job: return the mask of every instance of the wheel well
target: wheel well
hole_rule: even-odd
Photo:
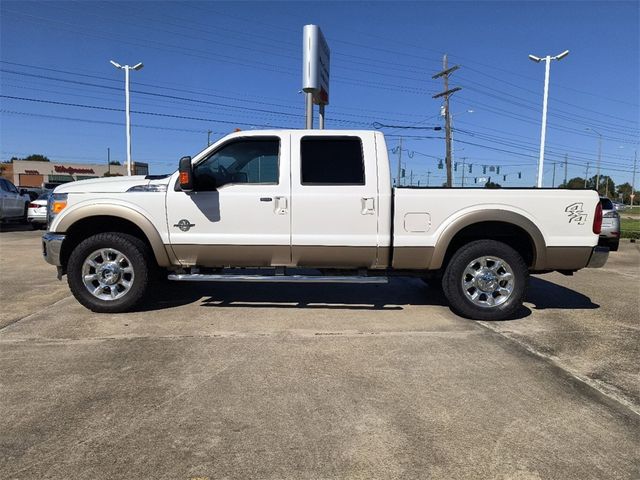
[[[464,245],[473,241],[486,239],[500,241],[510,246],[521,255],[527,266],[532,267],[534,263],[536,254],[535,245],[530,235],[522,228],[512,224],[504,222],[492,221],[486,221],[473,224],[465,227],[458,232],[452,239],[447,248],[442,267],[444,269],[455,252]]]
[[[61,258],[62,268],[66,268],[67,263],[71,253],[80,242],[89,237],[98,233],[111,232],[126,233],[140,239],[147,245],[149,252],[153,252],[150,242],[142,230],[137,225],[132,222],[119,217],[111,216],[92,216],[77,221],[67,230],[65,239],[62,245]],[[152,253],[151,257],[155,259]]]

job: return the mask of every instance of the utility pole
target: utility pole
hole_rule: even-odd
[[[398,169],[396,186],[399,187],[401,186],[401,182],[402,164],[401,160],[402,154],[402,138],[401,136],[399,140],[398,153]]]
[[[584,186],[585,190],[587,188],[588,174],[590,165],[588,161],[586,165],[585,180]]]
[[[430,183],[430,177],[432,172],[430,171],[428,171],[427,174],[427,187],[429,187]]]
[[[410,170],[410,186],[413,186],[413,172],[414,171]]]
[[[446,168],[447,180],[446,184],[448,188],[452,188],[452,181],[451,128],[451,118],[449,96],[462,89],[459,87],[449,89],[449,75],[458,69],[459,65],[448,67],[448,59],[446,53],[443,58],[443,70],[431,77],[435,79],[443,77],[444,85],[444,91],[441,92],[433,96],[434,99],[444,97],[445,121],[446,164]]]
[[[585,130],[590,131],[594,133],[599,136],[598,149],[597,165],[596,182],[596,191],[599,192],[600,178],[601,151],[602,147],[602,139],[603,135],[598,131],[588,126]]]
[[[632,181],[631,189],[630,202],[630,206],[633,206],[633,202],[635,195],[635,180],[637,161],[637,149],[635,152],[634,159],[634,163]]]
[[[461,183],[461,187],[464,188],[465,176],[465,162],[467,158],[468,157],[461,157],[462,163],[462,170]]]
[[[564,183],[566,189],[567,183],[567,178],[568,160],[568,154],[565,153],[564,166]]]
[[[552,188],[555,188],[555,182],[556,166],[556,162],[553,162],[553,167],[552,184]]]

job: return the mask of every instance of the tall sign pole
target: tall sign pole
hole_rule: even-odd
[[[305,125],[307,129],[313,129],[313,107],[314,103],[319,105],[319,125],[320,129],[324,129],[325,123],[325,106],[329,104],[329,83],[330,61],[330,50],[320,28],[316,25],[305,25],[303,29],[303,74],[302,89],[305,93],[305,106],[306,118]]]
[[[545,76],[543,96],[543,106],[541,132],[537,179],[537,188],[541,188],[543,184],[544,160],[544,155],[546,136],[547,112],[549,85],[550,64],[552,60],[561,60],[569,54],[569,50],[566,50],[555,56],[548,55],[541,58],[534,55],[528,55],[529,59],[537,63],[544,61],[545,63]]]

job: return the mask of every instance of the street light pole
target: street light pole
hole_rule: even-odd
[[[129,78],[130,70],[139,70],[143,68],[143,63],[141,62],[133,66],[125,65],[121,65],[111,59],[110,63],[115,67],[125,71],[125,87],[126,131],[126,140],[127,144],[126,148],[127,154],[127,175],[132,176],[131,153],[131,134],[130,111],[130,99]]]
[[[544,154],[546,135],[547,112],[548,94],[549,84],[550,66],[551,60],[560,60],[568,55],[569,50],[565,50],[565,51],[556,56],[547,55],[546,57],[542,58],[533,55],[529,55],[529,58],[536,63],[543,61],[545,62],[545,76],[543,100],[543,104],[542,121],[538,170],[537,187],[541,189],[543,181],[543,172]]]

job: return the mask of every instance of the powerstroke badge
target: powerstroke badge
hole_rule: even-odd
[[[181,219],[177,224],[174,224],[174,227],[178,227],[181,231],[185,232],[189,230],[190,230],[190,228],[195,226],[195,224],[190,223],[189,220],[185,219]]]
[[[577,202],[566,207],[564,211],[568,213],[569,219],[569,223],[575,222],[579,225],[584,225],[587,218],[587,214],[583,210],[583,202]]]

